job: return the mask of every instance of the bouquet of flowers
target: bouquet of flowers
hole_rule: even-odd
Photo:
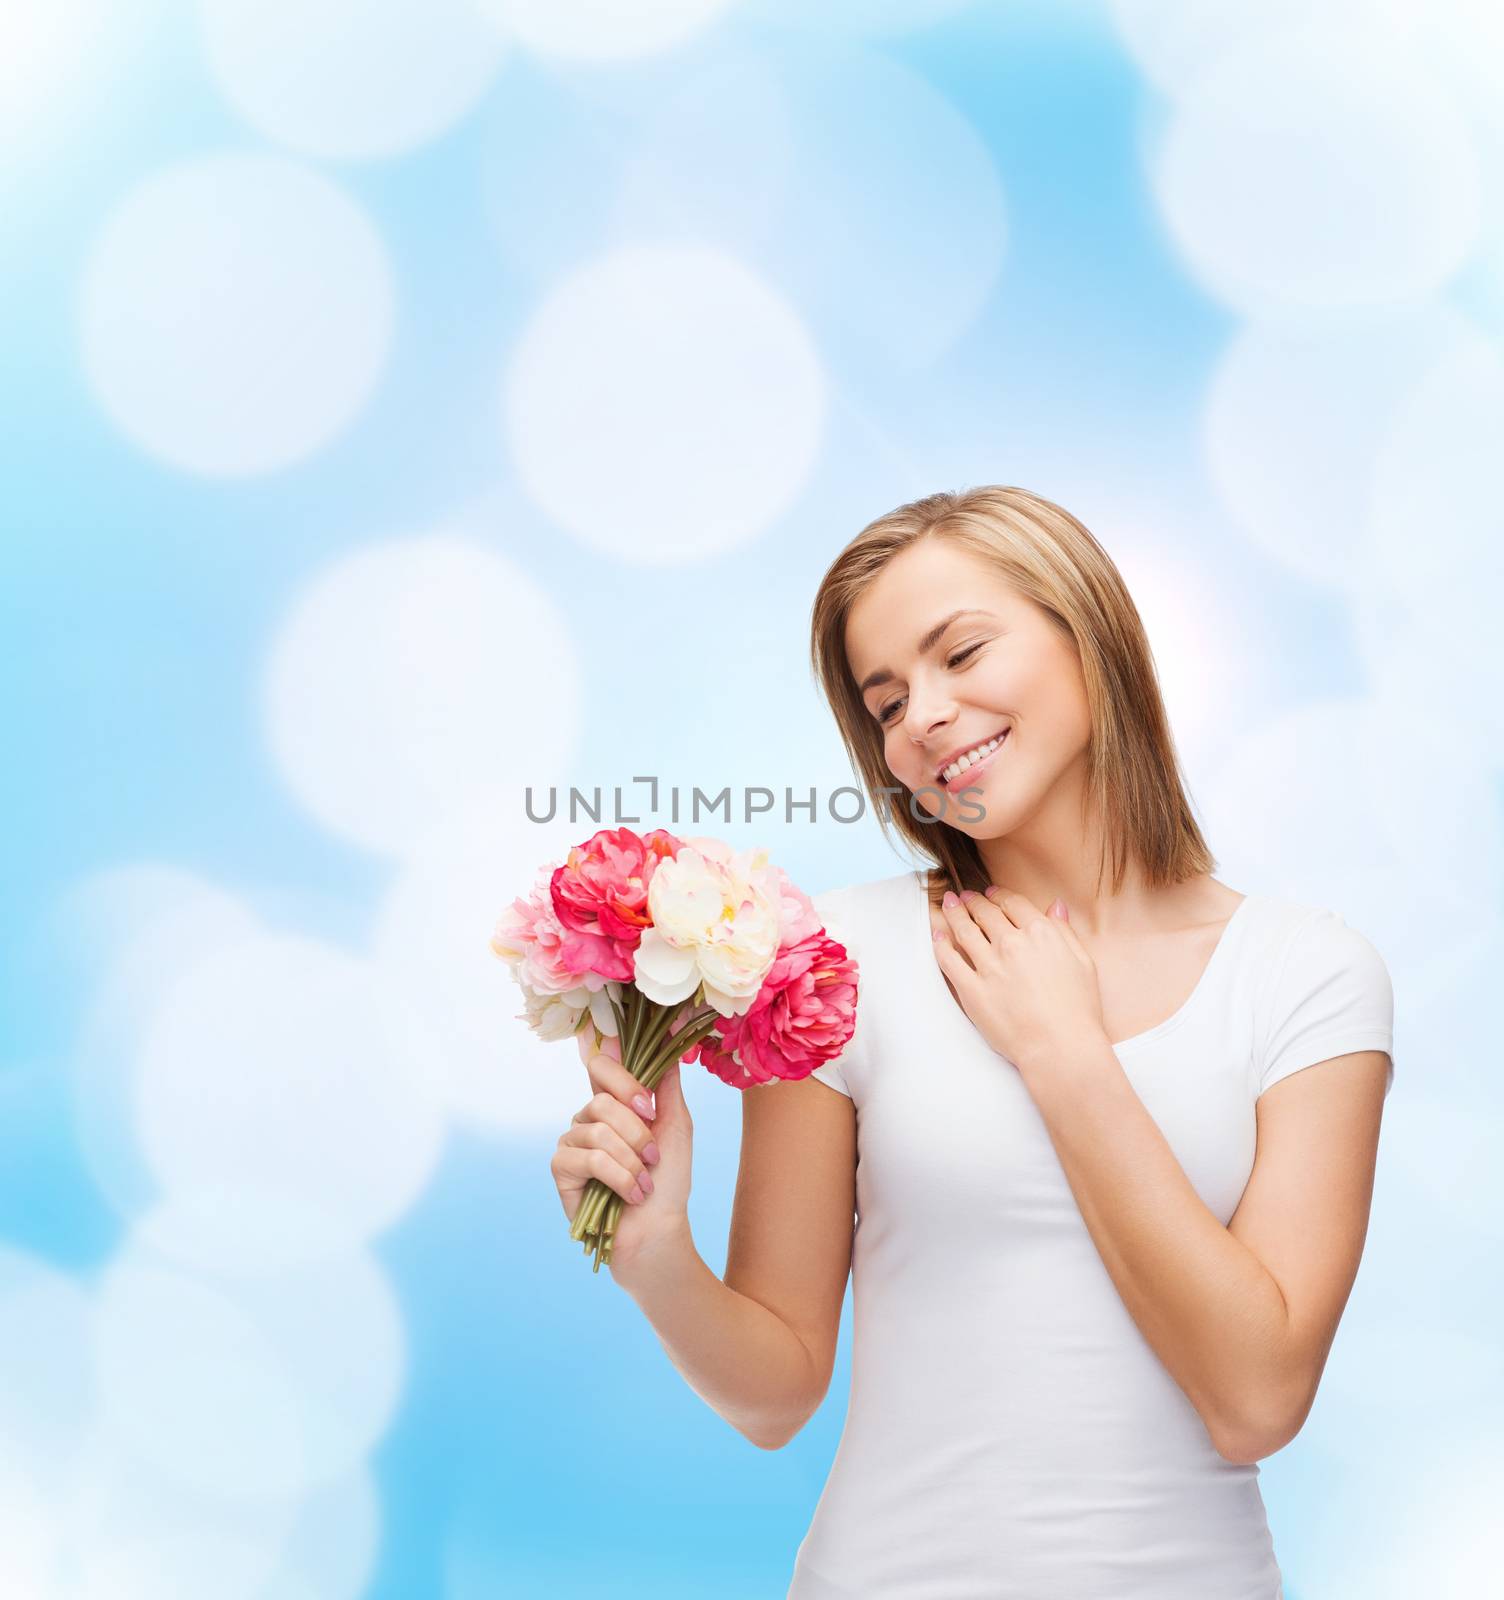
[[[801,1079],[840,1054],[854,1031],[858,967],[841,943],[828,937],[811,902],[760,849],[737,852],[713,838],[680,839],[660,828],[643,835],[619,827],[599,831],[560,862],[540,867],[532,890],[502,911],[490,941],[491,951],[508,965],[525,998],[525,1011],[515,1015],[546,1041],[570,1039],[587,1026],[619,1040],[621,1063],[650,1092],[675,1060],[700,1063],[731,1087],[745,1089],[777,1079]],[[601,1180],[592,1178],[570,1228],[571,1236],[595,1256],[593,1272],[610,1259],[612,1238],[625,1200]]]

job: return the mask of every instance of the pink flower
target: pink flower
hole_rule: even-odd
[[[782,868],[771,865],[768,869],[777,885],[780,910],[780,947],[785,948],[798,944],[813,934],[823,930],[820,918],[809,897],[795,885]]]
[[[553,869],[547,866],[539,870],[535,885],[527,896],[514,899],[498,918],[489,944],[494,954],[508,963],[525,989],[541,995],[556,995],[582,987],[594,993],[616,974],[579,968],[566,959],[566,945],[575,935],[561,925],[554,911],[548,888]],[[626,977],[632,976],[629,962]]]
[[[780,949],[749,1011],[723,1020],[715,1033],[693,1047],[684,1059],[699,1061],[730,1086],[744,1089],[776,1079],[800,1080],[841,1053],[854,1031],[857,994],[857,965],[843,946],[820,929],[794,944]]]
[[[633,956],[644,930],[652,925],[646,895],[658,862],[675,855],[680,842],[666,830],[655,829],[643,837],[621,828],[599,831],[582,845],[571,848],[564,864],[553,870],[549,888],[554,914],[565,933],[560,956],[564,964],[576,973],[594,972],[621,982],[633,978]]]

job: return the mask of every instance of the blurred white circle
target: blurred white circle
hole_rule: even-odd
[[[92,52],[86,47],[86,16],[78,0],[12,0],[0,15],[0,130],[5,134],[5,149],[24,132],[34,136],[39,121],[45,128],[49,100],[55,96],[66,96],[89,83]]]
[[[604,236],[625,153],[619,114],[597,106],[583,95],[562,93],[551,77],[537,72],[510,74],[478,116],[478,198],[495,245],[511,273],[538,286],[567,271],[597,250]]]
[[[67,1553],[77,1578],[68,1600],[159,1600],[162,1595],[213,1595],[216,1600],[260,1600],[302,1590],[309,1583],[321,1600],[355,1600],[369,1579],[379,1536],[379,1517],[368,1462],[362,1461],[344,1475],[308,1492],[229,1497],[164,1473],[119,1434],[98,1426],[89,1437],[66,1497],[58,1502]]]
[[[842,366],[873,366],[917,374],[929,368],[972,327],[996,287],[1009,239],[1005,193],[991,152],[970,119],[921,73],[875,49],[856,45],[836,51],[782,55],[749,51],[699,72],[672,96],[664,95],[624,151],[625,171],[614,219],[618,234],[649,230],[660,242],[710,243],[758,266],[824,334],[827,345],[842,340]]]
[[[1383,1130],[1383,1155],[1417,1197],[1423,1196],[1452,1227],[1492,1234],[1495,1248],[1504,1243],[1504,1202],[1482,1198],[1497,1194],[1493,1179],[1504,1121],[1497,1099],[1492,1105],[1458,1092],[1460,1087],[1442,1079],[1435,1089],[1416,1083],[1408,1087],[1403,1118]],[[1410,1341],[1413,1347],[1432,1348],[1434,1328],[1425,1339]],[[1504,1385],[1504,1372],[1494,1351],[1495,1380]],[[1459,1340],[1469,1337],[1461,1330],[1455,1330]]]
[[[399,1002],[367,962],[307,937],[266,935],[197,962],[163,997],[145,1039],[137,1089],[136,1124],[142,1150],[163,1191],[191,1214],[196,1196],[245,1193],[244,1207],[218,1205],[228,1236],[238,1235],[243,1217],[259,1257],[266,1255],[268,1220],[306,1205],[354,1244],[384,1229],[407,1210],[427,1182],[440,1153],[445,1125],[439,1086],[421,1072],[397,1043],[407,1032]],[[298,1210],[286,1213],[295,1250],[303,1229]],[[257,1207],[257,1196],[281,1202],[271,1214]]]
[[[1472,336],[1464,319],[1438,301],[1412,306],[1260,321],[1243,325],[1224,351],[1208,391],[1202,430],[1209,473],[1224,504],[1262,550],[1289,568],[1321,583],[1340,584],[1357,574],[1372,537],[1368,513],[1379,456],[1396,415],[1422,377],[1452,347]]]
[[[212,1593],[216,1600],[257,1600],[269,1592],[265,1586],[276,1571],[276,1545],[233,1531],[221,1533],[189,1526],[167,1534],[145,1534],[132,1529],[110,1544],[90,1544],[80,1549],[71,1564],[76,1576],[73,1586],[63,1591],[70,1600],[160,1600],[161,1596]]]
[[[369,1458],[342,1477],[320,1487],[302,1501],[283,1554],[279,1582],[289,1584],[300,1580],[314,1600],[355,1600],[366,1592],[380,1554],[381,1504]]]
[[[1265,38],[1308,20],[1313,10],[1308,0],[1260,0],[1257,5],[1207,4],[1205,0],[1108,0],[1108,11],[1126,48],[1161,91],[1173,95],[1187,88],[1218,59],[1261,43]],[[1418,9],[1414,0],[1323,0],[1320,13],[1324,22],[1359,28],[1366,33],[1382,31],[1402,41],[1414,32]]]
[[[299,800],[331,830],[377,853],[400,857],[439,820],[522,771],[554,770],[574,746],[581,697],[576,651],[565,616],[550,595],[508,559],[461,535],[442,534],[365,546],[335,561],[311,579],[290,607],[271,645],[262,689],[265,734],[281,774]]]
[[[385,1274],[364,1251],[252,1278],[182,1270],[134,1231],[99,1279],[94,1354],[103,1423],[167,1478],[218,1498],[305,1494],[348,1473],[370,1452],[395,1413],[405,1376],[406,1346],[398,1306]]]
[[[647,244],[660,251],[714,250],[756,272],[826,337],[826,365],[917,373],[931,366],[973,326],[996,288],[1009,237],[1005,194],[992,154],[970,119],[917,70],[860,44],[810,53],[741,40],[737,47],[671,76],[615,75],[610,94],[570,92],[532,77],[509,82],[488,106],[483,129],[481,180],[488,222],[510,268],[548,285],[603,250]],[[638,380],[653,383],[651,367]]]
[[[1436,291],[1467,261],[1480,239],[1481,173],[1472,136],[1439,82],[1377,31],[1347,31],[1324,22],[1263,36],[1219,57],[1177,98],[1162,145],[1151,160],[1151,180],[1160,208],[1187,266],[1208,291],[1246,315],[1267,315],[1291,306],[1326,307],[1392,304]]]
[[[4,1440],[0,1436],[0,1505],[5,1509],[0,1521],[0,1592],[9,1600],[54,1600],[60,1592],[62,1545],[57,1519],[45,1495],[20,1463],[12,1458]]]
[[[413,1027],[407,1042],[413,1060],[443,1086],[451,1111],[476,1127],[525,1134],[559,1130],[590,1094],[589,1080],[574,1040],[542,1042],[520,1018],[525,1000],[509,968],[488,945],[497,918],[513,899],[528,896],[543,865],[563,861],[570,847],[598,831],[594,822],[569,822],[563,786],[553,822],[528,822],[523,792],[498,795],[495,801],[445,819],[412,853],[382,899],[373,933],[372,958],[385,985],[402,998]],[[539,817],[548,811],[547,790],[558,775],[540,768],[531,809]],[[629,825],[642,834],[650,825]]]
[[[262,934],[261,923],[240,900],[199,876],[165,863],[136,862],[105,869],[74,881],[57,900],[47,923],[54,944],[83,967],[89,985],[69,1063],[74,1134],[81,1154],[100,1193],[121,1215],[130,1216],[145,1208],[159,1193],[157,1180],[145,1162],[134,1134],[136,1083],[144,1040],[156,1011],[172,988],[198,961]]]
[[[635,59],[673,49],[700,32],[731,8],[732,0],[574,0],[563,6],[552,0],[472,0],[478,11],[527,49],[544,56],[592,62]]]
[[[1408,0],[1416,19],[1415,44],[1458,93],[1476,122],[1492,131],[1496,151],[1498,136],[1504,132],[1504,13],[1493,0]],[[1496,184],[1504,177],[1495,170],[1493,176]],[[1390,5],[1407,0],[1388,0]]]
[[[54,1494],[87,1436],[94,1403],[90,1357],[93,1309],[89,1292],[73,1276],[28,1253],[0,1243],[0,1436],[6,1457],[41,1493]]]
[[[199,22],[209,69],[228,101],[261,132],[302,152],[336,160],[387,156],[413,148],[445,132],[473,106],[489,86],[506,51],[503,35],[479,15],[472,0],[427,0],[420,6],[399,0],[198,0]]]
[[[1444,729],[1468,748],[1481,767],[1498,772],[1504,769],[1504,667],[1484,649],[1485,639],[1455,621],[1456,611],[1467,611],[1477,599],[1463,584],[1440,606],[1427,602],[1424,590],[1413,591],[1378,574],[1371,565],[1366,567],[1352,602],[1353,636],[1373,697],[1384,706],[1390,726],[1401,731],[1418,726]]]
[[[87,136],[91,116],[110,103],[117,86],[142,69],[142,57],[154,43],[165,0],[132,0],[130,5],[100,5],[97,0],[8,0],[0,9],[0,183],[14,171],[43,170],[63,139]]]
[[[803,324],[783,300],[736,260],[712,249],[635,246],[618,250],[581,269],[553,290],[520,337],[506,376],[504,403],[507,440],[523,486],[544,511],[588,546],[617,560],[652,566],[707,560],[754,539],[790,506],[814,466],[827,405],[825,372]]]
[[[733,53],[696,64],[694,71],[612,74],[608,86],[571,81],[565,94],[552,74],[517,74],[488,103],[483,120],[480,179],[486,215],[499,250],[511,269],[542,285],[573,270],[609,245],[646,238],[656,245],[711,242],[739,259],[754,263],[775,239],[774,218],[794,162],[779,58],[745,40]]]
[[[281,469],[321,449],[348,425],[369,397],[386,360],[393,319],[394,289],[384,247],[363,212],[331,181],[282,157],[224,151],[186,159],[143,180],[114,206],[94,243],[80,293],[79,324],[84,365],[95,394],[117,426],[142,448],[183,470],[218,476],[252,475]]]
[[[269,1170],[258,1173],[231,1170],[223,1179],[186,1176],[152,1209],[141,1214],[136,1223],[139,1234],[163,1259],[192,1269],[207,1268],[229,1275],[258,1276],[348,1252],[353,1241],[367,1237],[372,1231],[352,1223],[347,1202],[323,1200],[275,1186],[276,1174]]]
[[[1504,855],[1494,786],[1455,725],[1404,728],[1400,739],[1384,705],[1376,700],[1331,699],[1304,704],[1246,729],[1199,793],[1224,871],[1245,874],[1271,892],[1335,910],[1383,951],[1398,988],[1406,971],[1449,956],[1493,922],[1492,903],[1504,887]],[[1425,819],[1426,853],[1416,854],[1417,818]]]
[[[1461,636],[1466,653],[1497,690],[1504,688],[1497,632],[1498,596],[1504,581],[1504,515],[1498,484],[1500,440],[1504,438],[1504,346],[1481,335],[1455,341],[1419,375],[1393,414],[1377,462],[1372,495],[1373,556],[1384,582]]]
[[[1346,1470],[1330,1473],[1319,1516],[1312,1518],[1298,1556],[1304,1592],[1341,1600],[1412,1600],[1413,1596],[1482,1597],[1497,1589],[1497,1576],[1504,1559],[1504,1536],[1497,1511],[1504,1480],[1498,1458],[1497,1407],[1470,1408],[1459,1426],[1456,1414],[1432,1414],[1410,1426],[1392,1423],[1384,1432],[1384,1449],[1372,1449],[1364,1462],[1343,1463]],[[1391,1371],[1385,1389],[1407,1378]],[[1368,1406],[1375,1409],[1383,1395],[1369,1393]]]
[[[1498,491],[1499,440],[1504,437],[1504,348],[1476,332],[1454,342],[1417,377],[1393,414],[1377,455],[1366,531],[1372,551],[1359,587],[1357,639],[1374,685],[1391,707],[1395,724],[1407,730],[1445,726],[1487,768],[1504,770],[1504,654],[1498,647],[1497,597],[1504,588],[1504,518]],[[1464,881],[1478,870],[1459,859]]]
[[[1358,1439],[1347,1439],[1355,1462],[1367,1450],[1382,1450],[1382,1439],[1397,1428],[1423,1428],[1434,1419],[1464,1415],[1471,1406],[1490,1399],[1497,1415],[1504,1398],[1504,1370],[1495,1345],[1483,1334],[1416,1307],[1410,1316],[1368,1315],[1341,1326],[1322,1379],[1322,1405],[1339,1404]],[[1414,1362],[1410,1355],[1419,1349],[1429,1353],[1426,1362]],[[1400,1370],[1407,1374],[1404,1384],[1393,1381]],[[1327,1429],[1335,1442],[1344,1429]],[[1382,1409],[1373,1403],[1379,1393],[1386,1399]],[[1444,1160],[1444,1145],[1434,1152]],[[1406,1115],[1415,1102],[1407,1100]]]
[[[817,4],[792,4],[787,0],[744,0],[741,10],[762,23],[791,30],[882,36],[932,28],[977,8],[977,0],[822,0]]]

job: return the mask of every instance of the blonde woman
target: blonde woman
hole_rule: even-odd
[[[1024,489],[988,486],[904,505],[862,530],[826,572],[813,607],[813,665],[883,824],[931,865],[827,892],[815,902],[862,970],[858,1027],[843,1056],[808,1079],[744,1094],[741,1162],[724,1279],[698,1257],[687,1224],[691,1131],[675,1072],[646,1119],[629,1107],[636,1085],[609,1056],[588,1062],[596,1094],[561,1142],[560,1188],[608,1168],[624,1194],[651,1165],[658,1187],[624,1212],[613,1269],[695,1391],[756,1444],[776,1449],[795,1435],[828,1393],[848,1271],[854,1307],[851,1389],[840,1447],[794,1564],[787,1600],[1283,1600],[1257,1467],[1302,1427],[1354,1280],[1367,1227],[1383,1101],[1392,1080],[1392,988],[1378,951],[1331,909],[1221,884],[1185,793],[1143,625],[1113,562],[1075,517]]]

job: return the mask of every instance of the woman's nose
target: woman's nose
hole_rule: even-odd
[[[954,708],[948,704],[937,702],[927,705],[912,699],[905,718],[909,733],[916,745],[932,740],[936,734],[954,719]]]

